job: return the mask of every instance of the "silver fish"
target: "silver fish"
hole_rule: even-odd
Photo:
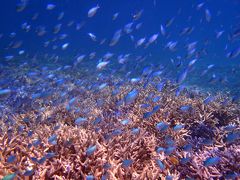
[[[112,39],[109,45],[109,46],[113,46],[117,44],[122,34],[122,30],[120,29],[118,30],[114,33],[114,34]]]
[[[114,14],[112,18],[113,21],[116,20],[119,15],[118,11],[117,13]]]
[[[204,3],[199,3],[196,8],[198,10],[199,10],[203,7],[205,3],[203,2]]]
[[[136,20],[137,20],[142,16],[143,10],[143,9],[137,12],[137,13],[133,15],[133,19]]]
[[[61,20],[64,16],[65,13],[63,12],[61,12],[58,16],[57,20]]]
[[[146,38],[145,37],[140,39],[139,39],[136,44],[136,47],[138,47],[142,45],[143,45],[144,41],[145,43]]]
[[[223,30],[221,31],[216,32],[216,37],[217,39],[221,37],[224,32]]]
[[[88,34],[92,41],[97,41],[96,37],[97,36],[92,33],[88,33]]]
[[[53,33],[55,34],[59,33],[60,29],[61,31],[62,24],[57,24],[54,28]]]
[[[62,50],[66,50],[69,45],[69,43],[66,43],[62,45]]]
[[[132,28],[133,24],[132,22],[127,24],[124,26],[124,32],[127,34],[131,33],[133,30]]]
[[[161,33],[164,37],[166,35],[166,31],[163,25],[161,25],[160,28]]]
[[[138,23],[136,26],[136,30],[139,30],[142,26],[143,23]]]
[[[146,46],[148,46],[156,41],[159,35],[158,33],[154,34],[149,38],[147,45],[146,43]]]
[[[109,61],[105,61],[98,63],[97,68],[99,70],[101,70],[108,65],[106,64],[109,64]]]
[[[210,22],[211,20],[211,14],[209,10],[210,9],[205,9],[205,17],[207,22]]]
[[[88,11],[88,17],[90,18],[94,16],[97,12],[97,10],[101,7],[98,5],[92,8]]]
[[[54,4],[47,4],[46,9],[48,10],[52,10],[57,6]]]

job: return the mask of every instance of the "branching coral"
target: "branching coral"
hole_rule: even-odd
[[[227,178],[231,173],[239,174],[240,151],[239,136],[239,120],[240,114],[239,105],[230,102],[225,103],[226,96],[217,95],[212,103],[204,103],[205,95],[197,93],[190,96],[188,91],[184,91],[178,96],[174,95],[177,86],[168,82],[160,92],[154,85],[154,81],[161,81],[161,79],[155,79],[144,88],[144,80],[134,84],[134,88],[138,89],[139,93],[134,102],[128,105],[125,104],[125,97],[133,88],[133,84],[117,79],[106,80],[102,83],[95,84],[83,81],[78,86],[70,80],[60,86],[54,86],[55,90],[48,95],[34,99],[30,98],[34,106],[23,106],[27,102],[22,101],[16,111],[11,111],[13,103],[20,100],[14,97],[4,97],[6,101],[1,117],[0,156],[0,178],[15,172],[15,176],[20,178],[29,177],[36,179],[85,179],[91,175],[98,179],[105,177],[109,179],[161,179],[165,178],[180,179],[189,177],[198,179],[221,178]],[[220,157],[220,162],[215,165],[206,167],[203,162],[209,157]],[[29,81],[28,88],[44,81],[40,79],[38,83]],[[83,121],[76,123],[77,118]],[[14,158],[12,163],[8,157]],[[67,88],[68,93],[64,94]]]

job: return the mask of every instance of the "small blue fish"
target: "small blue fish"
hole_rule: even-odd
[[[56,145],[57,143],[57,136],[58,135],[54,134],[48,138],[48,143],[53,144],[51,145]]]
[[[113,136],[116,136],[122,134],[122,130],[120,129],[115,129],[112,133]]]
[[[171,147],[166,148],[164,152],[165,152],[166,155],[170,155],[171,154],[175,151],[176,147],[173,146],[169,146]]]
[[[56,82],[57,85],[59,86],[64,84],[65,80],[63,79],[58,79]]]
[[[108,83],[102,83],[99,87],[98,89],[101,90],[105,89],[108,85]]]
[[[219,158],[221,157],[209,157],[211,158],[207,158],[203,163],[205,167],[206,165],[206,167],[215,165],[219,163],[221,159]]]
[[[184,125],[180,124],[178,124],[174,126],[173,129],[174,131],[178,131],[184,128]]]
[[[212,100],[213,102],[215,98],[211,96],[208,97],[202,102],[206,105],[212,102]]]
[[[126,95],[125,100],[126,105],[128,105],[134,102],[137,97],[139,93],[137,89],[134,89]]]
[[[162,171],[165,169],[165,166],[162,161],[157,159],[156,162],[159,167]]]
[[[133,164],[133,160],[129,159],[127,159],[122,162],[122,166],[125,168],[127,168]]]
[[[189,162],[190,162],[190,157],[185,157],[187,158],[181,158],[180,161],[181,164],[185,164]]]
[[[30,158],[34,163],[38,163],[38,159],[36,157],[32,157]]]
[[[192,107],[189,105],[183,105],[185,106],[181,106],[180,109],[181,111],[185,112],[189,111]]]
[[[191,67],[196,63],[197,59],[194,59],[190,61],[188,65],[189,69]]]
[[[5,55],[5,60],[8,61],[12,60],[14,57],[13,55],[7,55],[6,57]]]
[[[228,53],[227,54],[227,58],[235,58],[240,55],[240,47],[238,47],[236,48],[230,52]]]
[[[193,178],[185,177],[187,178],[184,180],[196,180]]]
[[[236,129],[236,125],[229,125],[225,127],[224,130],[227,131],[234,131],[232,130]]]
[[[71,99],[68,104],[71,105],[76,101],[76,98],[75,97]]]
[[[173,176],[167,175],[165,179],[166,180],[173,180]]]
[[[158,84],[157,83],[156,87],[159,93],[160,92],[161,92],[165,86],[165,82],[162,82]]]
[[[157,124],[156,127],[159,131],[166,131],[168,129],[169,125],[168,124],[164,122],[161,122]]]
[[[94,146],[90,146],[86,151],[86,155],[89,156],[90,156],[96,151],[97,147],[95,144]]]
[[[150,107],[150,104],[141,104],[140,107],[142,108],[146,108]]]
[[[52,129],[55,131],[59,129],[60,129],[61,126],[59,125],[56,126]]]
[[[210,23],[211,18],[211,14],[209,10],[210,9],[205,9],[205,17],[208,23],[209,21]]]
[[[152,67],[151,66],[147,66],[145,67],[144,68],[142,74],[143,76],[150,75],[148,74],[152,73]]]
[[[38,160],[38,164],[43,164],[46,160],[47,158],[46,157],[42,157],[42,158]]]
[[[155,113],[159,110],[161,106],[159,105],[157,105],[153,107],[152,113]]]
[[[46,9],[48,10],[52,10],[57,6],[54,4],[47,4]]]
[[[151,100],[151,97],[152,99],[155,93],[153,92],[152,92],[150,93],[149,94],[146,99],[147,101]]]
[[[10,155],[7,159],[7,163],[12,163],[16,160],[16,156],[14,155]]]
[[[18,128],[18,133],[22,133],[25,127],[24,125],[20,125]]]
[[[41,97],[41,93],[35,93],[37,94],[32,94],[32,99],[37,99]]]
[[[157,153],[164,152],[166,149],[162,147],[158,147],[156,151]]]
[[[48,152],[50,153],[46,153],[45,156],[47,159],[53,158],[56,154],[53,152]]]
[[[117,20],[115,19],[119,16],[119,12],[117,12],[113,14],[112,20]]]
[[[29,118],[25,118],[24,117],[23,122],[28,123],[30,122],[30,119]]]
[[[120,93],[120,90],[118,89],[116,89],[112,91],[112,96],[115,96]]]
[[[192,150],[192,145],[191,144],[187,144],[183,146],[183,150],[188,152]]]
[[[180,84],[186,79],[189,69],[187,67],[180,75],[177,79],[177,83]]]
[[[176,47],[178,43],[178,41],[170,41],[166,44],[165,48],[167,48],[171,51],[175,51],[176,49]]]
[[[168,135],[167,136],[166,135],[164,140],[166,144],[166,145],[170,146],[174,146],[175,144],[175,142],[172,136]]]
[[[106,174],[102,175],[101,180],[108,180],[108,176],[109,175]]]
[[[28,150],[29,149],[33,146],[32,145],[30,142],[27,146]]]
[[[130,120],[126,119],[127,120],[122,120],[121,123],[122,125],[126,125],[129,124]]]
[[[0,89],[0,95],[4,95],[12,93],[11,92],[11,90],[9,89]]]
[[[204,139],[202,143],[205,145],[213,145],[213,143],[214,143],[212,139]]]
[[[86,178],[86,180],[94,180],[94,176],[92,175],[87,175]]]
[[[238,178],[239,176],[240,178],[240,174],[235,172],[228,172],[225,177],[226,179],[230,179],[234,180]]]
[[[102,118],[99,117],[97,118],[93,121],[93,125],[97,125],[97,124],[101,123],[102,119]]]
[[[106,162],[103,166],[104,169],[106,170],[111,168],[111,164],[107,163]]]
[[[114,33],[114,34],[110,43],[109,46],[113,46],[117,44],[122,34],[122,30],[120,29],[118,30]]]
[[[31,131],[29,131],[27,136],[30,137],[33,135],[33,131],[29,130]]]
[[[40,145],[41,144],[41,140],[37,139],[38,140],[34,140],[32,143],[34,147],[36,147]]]
[[[226,139],[225,137],[226,142],[231,143],[235,141],[240,138],[240,133],[236,132],[235,133],[231,133],[227,134]]]
[[[143,114],[143,118],[146,119],[150,117],[151,117],[152,113],[153,115],[152,111],[148,112],[147,112]]]
[[[131,130],[132,134],[138,134],[140,131],[140,129],[138,128],[132,128]]]
[[[164,72],[161,70],[157,71],[156,71],[152,73],[152,77],[155,78],[153,77],[158,77]],[[155,37],[157,37],[156,35]]]
[[[152,102],[156,103],[157,102],[162,98],[159,96],[157,96],[153,98]]]
[[[204,6],[205,2],[201,3],[199,3],[196,8],[198,10],[199,10]]]
[[[160,26],[161,33],[164,37],[166,35],[166,31],[163,25]]]
[[[87,121],[87,118],[84,118],[80,117],[76,119],[75,122],[76,125],[79,125]]]
[[[184,89],[186,87],[182,85],[180,85],[177,89],[175,93],[175,96],[178,97]]]

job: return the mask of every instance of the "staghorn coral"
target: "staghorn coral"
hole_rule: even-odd
[[[34,170],[28,177],[35,179],[86,179],[87,175],[92,175],[97,179],[104,177],[111,179],[161,179],[165,178],[182,179],[188,177],[198,179],[223,178],[230,172],[239,173],[240,151],[239,138],[232,142],[226,142],[226,136],[232,132],[239,132],[240,125],[239,120],[240,114],[239,105],[230,102],[224,106],[222,102],[228,97],[217,95],[215,101],[209,104],[202,103],[207,95],[199,94],[189,95],[188,91],[182,92],[179,97],[175,96],[176,85],[168,82],[160,93],[151,83],[147,88],[143,88],[144,81],[134,85],[140,92],[134,103],[128,105],[124,105],[124,97],[132,88],[131,83],[124,83],[119,89],[119,94],[112,95],[116,83],[121,82],[121,79],[117,79],[107,80],[108,86],[102,89],[86,88],[90,84],[85,84],[79,87],[70,80],[60,87],[57,86],[55,91],[49,96],[32,100],[32,107],[25,106],[24,111],[12,111],[12,103],[19,101],[13,97],[7,97],[1,118],[0,155],[0,178],[12,173],[16,173],[16,177],[23,179],[26,175],[26,170]],[[221,162],[215,166],[205,167],[202,162],[208,157],[220,156]],[[160,121],[169,126],[164,130],[160,130],[155,127]],[[67,87],[70,96],[62,98],[60,92]],[[76,125],[75,120],[80,117],[88,118],[86,122]],[[123,161],[127,159],[133,160],[129,167],[123,167]],[[87,155],[88,148],[95,145],[96,149],[91,155]],[[191,109],[185,112],[179,108],[185,105],[191,105]],[[156,102],[151,101],[150,95],[162,97]],[[10,155],[15,155],[16,159],[11,163],[7,162]],[[67,109],[69,102],[72,97],[78,99]],[[183,147],[189,144],[193,147],[190,151],[186,151]],[[236,126],[228,131],[224,130],[228,124]],[[155,112],[148,117],[144,114],[151,112],[158,105]],[[169,152],[156,150],[160,147],[166,149],[170,147]],[[129,119],[129,124],[120,124],[123,119]],[[174,130],[175,125],[185,125],[178,130]],[[56,135],[53,144],[49,139],[52,135]],[[189,162],[181,163],[182,158],[189,158]],[[160,160],[164,167],[159,167],[156,160]],[[29,81],[29,88],[37,85]],[[145,109],[141,106],[146,103],[150,104]],[[140,128],[135,133],[132,128]],[[96,118],[100,118],[99,122],[95,122]],[[213,142],[205,143],[209,139]],[[20,105],[19,110],[24,106]]]

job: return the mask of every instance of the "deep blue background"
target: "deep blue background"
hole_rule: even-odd
[[[30,0],[26,8],[23,12],[16,12],[16,4],[20,1],[12,0],[5,0],[1,2],[0,11],[0,18],[1,28],[0,32],[5,35],[1,40],[1,54],[16,54],[16,50],[2,50],[12,40],[7,37],[12,31],[17,33],[16,40],[23,40],[23,47],[27,52],[36,53],[56,53],[62,57],[76,54],[89,53],[93,51],[100,52],[101,55],[108,51],[119,54],[124,53],[142,54],[151,53],[153,56],[152,61],[166,61],[179,55],[184,56],[186,52],[183,46],[188,42],[198,41],[198,48],[203,47],[207,49],[208,54],[205,58],[209,63],[222,61],[226,61],[226,51],[223,50],[227,44],[230,49],[238,46],[240,42],[229,43],[228,36],[239,23],[239,18],[240,6],[238,0],[224,0],[214,1],[216,0],[202,1],[186,0],[182,1],[176,0],[156,0],[156,7],[153,0],[104,0],[100,1],[74,0],[47,0]],[[140,48],[136,50],[133,43],[128,36],[123,36],[118,44],[114,47],[109,47],[108,44],[114,32],[122,27],[126,24],[132,21],[132,15],[142,9],[144,10],[142,17],[136,22],[143,22],[143,26],[140,30],[133,33],[135,39],[139,39],[143,37],[150,37],[151,35],[160,31],[160,25],[165,23],[170,18],[175,17],[175,22],[166,30],[171,36],[167,39],[161,35],[157,44],[146,49]],[[66,42],[70,43],[69,48],[64,52],[59,49],[52,51],[51,46],[48,48],[43,48],[43,43],[48,40],[52,40],[56,35],[52,33],[53,27],[59,23],[63,24],[60,33],[66,33],[70,36],[64,40],[51,43],[51,45],[55,44],[60,46]],[[98,39],[107,38],[107,43],[101,46],[97,43],[91,41],[87,35],[88,31],[94,33]],[[172,52],[163,49],[169,40],[179,41],[177,47],[178,51]],[[87,11],[98,3],[100,8],[95,17],[91,18],[87,18]],[[179,37],[179,32],[185,27],[195,27],[193,32],[190,36]],[[40,37],[36,36],[35,28],[40,25],[46,26],[47,34]],[[21,30],[21,23],[28,22],[32,27],[31,31],[27,33]],[[206,22],[204,13],[205,8],[209,9],[212,15],[211,23]],[[46,4],[51,3],[56,4],[56,8],[51,11],[46,11]],[[225,32],[221,38],[216,39],[215,31],[225,30]],[[84,22],[85,26],[79,31],[76,31],[75,24]],[[196,5],[201,2],[205,2],[204,7],[197,12]],[[57,17],[60,12],[64,12],[65,16],[61,21],[57,21]],[[116,21],[112,21],[112,15],[116,12],[120,12],[119,16]],[[34,13],[39,13],[39,18],[33,22],[31,19]],[[71,21],[75,22],[73,26],[67,28],[67,23]],[[209,43],[206,47],[202,44],[208,39]]]
[[[0,54],[1,64],[5,61],[4,57],[11,54],[15,57],[11,62],[17,62],[22,60],[31,62],[33,56],[39,62],[45,63],[45,60],[58,56],[59,58],[58,62],[71,65],[75,61],[77,56],[83,54],[87,55],[92,52],[98,53],[93,60],[86,59],[85,61],[90,67],[95,66],[103,55],[108,52],[114,53],[114,58],[110,61],[113,68],[117,55],[131,53],[131,62],[137,64],[136,57],[140,55],[147,55],[148,58],[141,64],[142,68],[148,64],[158,65],[159,64],[167,65],[169,69],[167,72],[171,72],[173,79],[177,78],[192,58],[186,58],[186,44],[197,41],[197,51],[203,51],[207,54],[200,53],[199,59],[195,66],[195,70],[188,75],[188,83],[197,85],[205,88],[218,89],[228,88],[228,90],[236,92],[240,91],[240,65],[239,56],[233,59],[226,58],[226,54],[236,48],[240,47],[239,39],[232,41],[230,37],[235,30],[240,28],[240,0],[207,0],[203,1],[187,0],[145,0],[103,0],[99,1],[91,0],[29,0],[25,9],[21,12],[16,12],[16,5],[21,0],[2,0],[0,8],[0,22],[1,26],[0,33],[4,34],[0,41]],[[135,37],[135,42],[132,42],[129,35],[124,34],[120,39],[119,43],[113,47],[108,46],[113,34],[130,22],[134,22],[134,27],[138,23],[144,23],[140,29],[130,34]],[[156,43],[145,49],[142,47],[136,49],[135,44],[137,40],[144,37],[148,38],[155,33],[159,33],[159,37]],[[172,25],[166,29],[168,36],[163,36],[160,34],[160,26],[165,24],[170,18],[174,18]],[[88,10],[98,4],[100,8],[95,16],[91,18],[86,17]],[[176,59],[179,55],[182,59],[184,66],[177,68],[171,64],[170,59]],[[178,41],[176,51],[172,52],[165,48],[168,41]],[[199,77],[200,73],[210,64],[215,64],[215,66],[205,77]],[[36,36],[36,30],[38,26],[45,26],[47,33],[43,36]],[[181,29],[192,26],[194,29],[190,35],[180,36]],[[23,41],[22,45],[19,49],[8,48],[10,42]],[[142,17],[138,21],[133,21],[132,15],[143,9]],[[21,29],[21,25],[25,22],[31,25],[31,29],[28,33]],[[53,34],[53,27],[61,22],[62,28],[58,34]],[[205,9],[209,9],[211,13],[211,21],[207,22],[205,16]],[[93,42],[86,33],[94,33],[97,37],[98,42]],[[56,4],[56,8],[50,11],[45,9],[48,3]],[[215,74],[218,80],[214,83],[210,85],[209,80]],[[216,39],[216,31],[224,31],[223,35],[218,39]],[[59,35],[64,33],[68,34],[67,38],[63,40],[59,40]],[[69,47],[63,51],[60,47],[65,43],[70,43]],[[119,16],[114,22],[112,19],[113,14],[119,11]],[[61,12],[66,13],[60,22],[57,18]],[[196,9],[197,4],[204,2],[204,6],[199,10]],[[76,29],[76,24],[85,24],[78,32]],[[22,56],[18,56],[18,51],[24,49],[26,53]],[[16,32],[16,38],[10,38],[9,36],[11,32]],[[40,14],[36,20],[31,20],[35,13]],[[106,43],[100,46],[99,42],[106,37]],[[51,42],[47,48],[42,47],[46,41]],[[224,83],[220,82],[222,78],[228,80]],[[68,23],[73,21],[73,25],[69,27]],[[53,46],[57,46],[57,49],[52,49]],[[115,69],[119,69],[117,63]],[[131,65],[128,70],[131,70]]]

